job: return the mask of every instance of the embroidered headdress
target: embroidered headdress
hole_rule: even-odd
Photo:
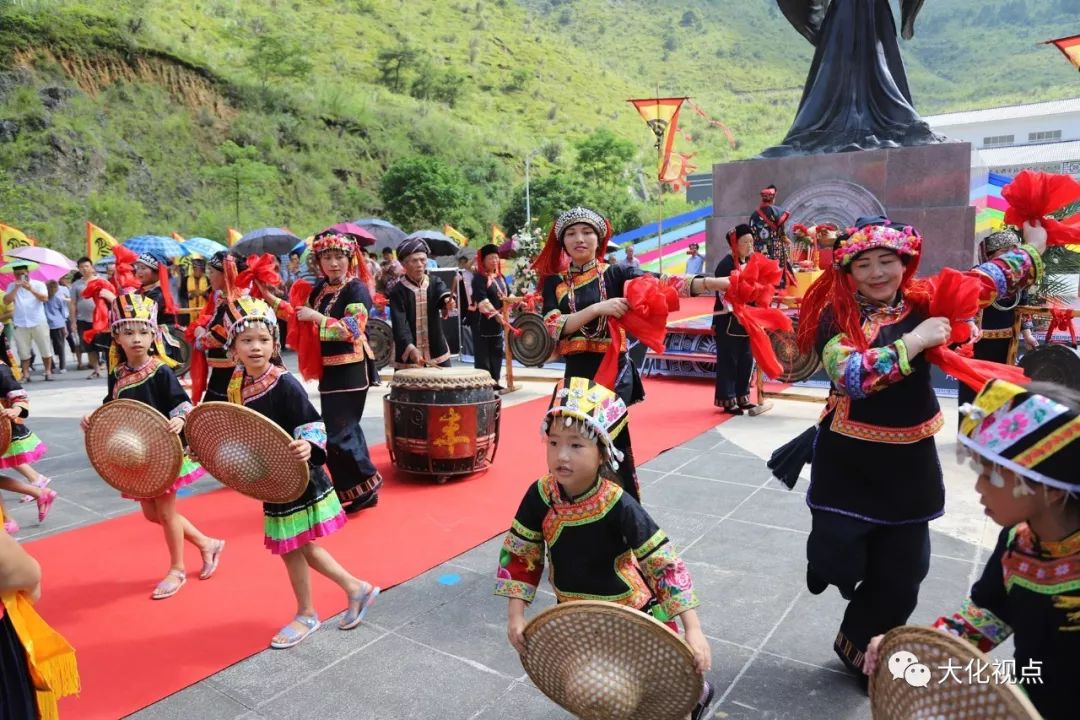
[[[563,245],[564,234],[569,227],[578,224],[586,224],[593,228],[598,238],[596,258],[604,258],[607,253],[607,246],[611,238],[612,230],[610,223],[599,213],[589,208],[579,206],[562,213],[553,223],[544,246],[532,265],[536,270],[542,283],[544,277],[559,274],[566,266],[568,256]]]
[[[166,259],[148,252],[143,252],[138,255],[134,263],[136,265],[142,265],[146,267],[157,274],[159,286],[164,300],[165,312],[174,315],[178,312],[172,295],[168,276],[168,264]]]
[[[275,312],[264,300],[255,298],[249,295],[243,295],[225,304],[225,321],[228,327],[228,336],[224,344],[227,349],[231,346],[237,335],[252,327],[265,327],[276,342],[278,337],[278,324]]]
[[[157,304],[150,298],[132,292],[119,295],[110,303],[109,316],[110,329],[114,336],[128,327],[145,328],[153,335],[153,348],[160,360],[170,367],[175,367],[177,363],[167,355],[164,345],[160,328],[157,322],[158,311]],[[120,362],[117,345],[115,339],[110,349],[109,362],[110,371]]]
[[[979,243],[979,258],[980,262],[985,262],[992,258],[994,254],[1003,249],[1010,248],[1018,248],[1021,244],[1021,240],[1018,234],[1012,230],[1001,230],[990,234]]]
[[[575,421],[582,423],[588,435],[596,437],[606,461],[616,470],[624,455],[614,445],[614,438],[625,428],[628,418],[626,404],[615,393],[589,378],[572,377],[560,381],[555,388],[548,410],[541,425],[542,433],[546,435],[552,422],[562,418],[568,427]]]
[[[371,285],[371,278],[366,261],[362,256],[363,252],[359,245],[351,236],[329,230],[325,230],[317,235],[312,242],[311,251],[316,260],[315,265],[318,272],[322,275],[322,270],[318,260],[320,255],[329,251],[337,251],[349,258],[349,266],[347,275],[359,278],[366,285]]]
[[[966,404],[959,409],[965,417],[960,424],[958,441],[978,455],[1028,480],[1075,493],[1080,492],[1080,415],[1073,409],[1044,395],[1002,380],[990,380],[970,404]]]
[[[221,272],[225,272],[226,258],[231,256],[228,251],[217,251],[208,261],[209,266]],[[245,258],[234,255],[231,255],[238,271],[242,271],[247,268]]]

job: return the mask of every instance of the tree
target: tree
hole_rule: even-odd
[[[635,153],[635,146],[629,141],[619,138],[606,128],[601,128],[576,143],[577,163],[576,169],[582,178],[590,182],[605,185],[613,185],[622,183],[628,166]]]
[[[470,197],[468,185],[460,170],[433,156],[414,156],[397,161],[387,169],[380,182],[379,193],[384,208],[393,222],[408,227],[438,227],[445,223],[455,224],[467,211]]]
[[[582,182],[561,173],[532,179],[530,186],[530,201],[533,223],[546,232],[548,228],[558,214],[577,205],[585,204],[586,188]],[[525,190],[523,185],[519,185],[515,189],[510,203],[502,215],[502,227],[507,228],[522,228],[526,226]]]
[[[234,222],[238,228],[244,225],[241,219],[240,208],[242,203],[247,207],[265,204],[261,201],[266,192],[279,180],[278,171],[274,166],[261,162],[257,148],[251,146],[241,147],[229,139],[220,147],[226,161],[222,166],[205,168],[202,172],[209,179],[221,185],[223,189],[230,193],[234,202],[235,213]]]
[[[271,79],[290,79],[301,80],[307,77],[312,69],[312,64],[307,58],[308,51],[295,36],[265,32],[256,35],[248,57],[247,64],[257,76],[264,91]]]
[[[376,67],[379,73],[378,82],[393,91],[399,93],[403,92],[409,85],[408,79],[421,57],[420,51],[412,48],[405,44],[383,49],[377,54]]]

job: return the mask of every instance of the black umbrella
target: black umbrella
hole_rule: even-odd
[[[429,255],[433,257],[440,256],[456,256],[462,249],[460,246],[443,233],[435,230],[420,230],[409,234],[406,239],[421,239],[427,244],[430,250]]]
[[[268,253],[277,256],[288,254],[297,244],[302,242],[301,238],[281,228],[266,227],[252,231],[244,235],[230,250],[234,254],[244,257]]]
[[[399,243],[406,238],[406,233],[396,226],[386,221],[375,218],[353,220],[353,224],[357,225],[375,236],[376,243],[368,248],[376,253],[388,248],[395,251]]]

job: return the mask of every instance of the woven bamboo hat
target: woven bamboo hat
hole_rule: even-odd
[[[549,698],[574,715],[585,720],[681,720],[689,715],[700,698],[704,680],[696,671],[693,655],[688,645],[665,625],[639,611],[612,603],[597,601],[574,601],[557,605],[536,615],[525,628],[527,654],[521,660],[532,681]]]
[[[131,399],[118,399],[101,406],[91,414],[84,438],[87,455],[93,467],[107,483],[128,496],[139,499],[147,499],[159,496],[169,489],[176,480],[183,461],[183,451],[179,436],[168,429],[168,420],[153,407]]]
[[[902,626],[887,632],[880,645],[878,667],[870,679],[869,687],[873,720],[917,720],[943,718],[951,720],[1036,720],[1041,716],[1024,694],[1014,685],[995,679],[992,660],[968,642],[933,628],[918,626]],[[981,679],[977,668],[982,668]]]
[[[6,452],[10,445],[12,438],[12,423],[10,419],[5,416],[0,416],[0,455]]]
[[[221,483],[243,494],[268,503],[284,503],[294,501],[304,493],[309,481],[308,463],[297,461],[289,449],[292,438],[276,424],[255,411],[240,405],[224,402],[203,402],[189,414],[185,432],[191,451],[205,468]]]

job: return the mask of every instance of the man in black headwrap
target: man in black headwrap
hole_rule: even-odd
[[[441,279],[426,273],[429,248],[422,239],[410,238],[401,242],[397,249],[398,260],[405,269],[405,274],[388,293],[395,347],[394,368],[424,365],[450,366],[450,349],[443,332],[441,320],[447,318],[455,303],[452,294]]]

